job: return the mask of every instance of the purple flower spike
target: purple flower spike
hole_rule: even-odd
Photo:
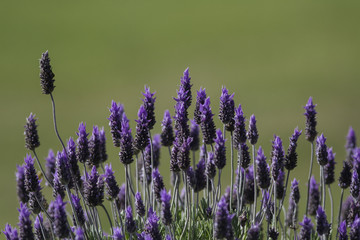
[[[276,181],[276,198],[280,200],[283,198],[285,188],[284,190],[284,183],[285,173],[280,169],[278,177]]]
[[[77,228],[76,229],[74,233],[75,233],[75,240],[84,240],[86,239],[83,231],[81,227],[79,227]]]
[[[314,226],[312,222],[311,223],[311,218],[306,217],[306,215],[305,215],[302,223],[301,221],[299,224],[300,225],[303,227],[300,230],[299,237],[298,235],[299,240],[311,240],[311,236],[313,233],[313,226]]]
[[[133,161],[133,155],[134,151],[133,146],[133,141],[129,124],[129,120],[127,118],[125,113],[123,113],[122,126],[122,128],[121,133],[122,137],[120,141],[120,150],[119,157],[121,162],[126,165],[132,163]]]
[[[354,170],[352,175],[352,179],[350,187],[350,192],[354,199],[357,199],[359,195],[360,187],[360,183],[359,176],[357,172],[357,171]]]
[[[314,179],[313,175],[310,181],[310,190],[309,199],[308,214],[312,216],[315,216],[319,205],[320,205],[320,199],[319,186],[316,182],[315,177]]]
[[[53,181],[53,177],[54,177],[56,165],[55,166],[56,158],[55,160],[55,155],[52,149],[51,148],[48,152],[48,155],[46,159],[46,162],[45,166],[46,170],[46,175],[51,182]],[[46,183],[47,185],[47,182]]]
[[[171,116],[169,110],[165,110],[163,120],[161,124],[162,128],[161,137],[161,144],[168,147],[172,146],[174,140],[174,136],[172,122]]]
[[[298,207],[293,198],[289,198],[289,203],[288,210],[286,214],[286,217],[285,222],[288,227],[294,229],[296,227],[298,212]]]
[[[321,136],[317,138],[316,143],[317,144],[316,149],[317,160],[320,165],[323,166],[327,164],[328,160],[328,153],[326,143],[325,145],[326,139],[322,133]]]
[[[106,152],[106,139],[104,127],[103,126],[100,130],[99,136],[100,142],[100,162],[105,162],[108,158],[108,156]]]
[[[181,78],[181,86],[187,94],[187,107],[189,107],[191,105],[192,99],[191,89],[192,85],[190,82],[191,78],[189,75],[189,68],[186,68],[184,72],[182,77]]]
[[[158,167],[160,163],[160,153],[161,147],[160,140],[160,136],[159,134],[155,134],[152,141],[153,149],[153,164],[154,168],[158,168]],[[145,164],[146,172],[147,174],[151,174],[152,169],[151,158],[151,147],[150,142],[145,149],[144,154]]]
[[[324,235],[328,235],[330,231],[331,227],[332,226],[328,223],[325,211],[323,210],[321,206],[319,206],[317,212],[316,217],[317,231],[320,236]]]
[[[185,103],[181,101],[178,101],[175,106],[175,117],[174,115],[175,124],[176,136],[180,138],[180,140],[181,140],[188,137],[190,133],[189,127],[188,124],[188,115]]]
[[[53,73],[52,68],[50,64],[50,58],[47,50],[46,52],[42,53],[42,56],[40,60],[40,84],[42,89],[42,93],[45,94],[51,94],[55,87],[54,84],[55,79],[54,78],[55,74]]]
[[[284,160],[284,167],[288,170],[293,170],[297,165],[297,160],[298,156],[296,150],[297,146],[297,142],[300,135],[301,135],[302,131],[299,131],[298,128],[295,128],[293,135],[290,137],[290,141],[286,156]]]
[[[115,147],[119,147],[120,146],[121,132],[122,127],[121,129],[122,116],[124,112],[124,109],[122,104],[118,103],[118,104],[114,101],[112,101],[111,106],[110,110],[109,108],[110,114],[110,115],[108,119],[109,121],[110,130],[112,135],[113,143]]]
[[[186,140],[185,138],[183,142],[181,145],[177,154],[177,163],[180,169],[181,169],[184,171],[186,171],[190,165],[190,145],[192,141],[192,138],[188,137]]]
[[[88,137],[88,133],[86,131],[86,124],[82,122],[79,125],[78,132],[76,133],[78,137],[77,142],[76,157],[78,161],[82,163],[86,162],[89,156],[88,142],[87,135]]]
[[[18,209],[19,213],[19,225],[18,223],[19,229],[19,239],[24,239],[33,240],[34,238],[34,236],[32,226],[32,222],[30,219],[30,212],[24,203],[20,203],[20,209]]]
[[[165,188],[163,181],[163,179],[161,175],[160,174],[159,170],[157,168],[153,171],[152,175],[153,177],[154,191],[155,197],[158,202],[161,203],[161,190]]]
[[[196,184],[195,185],[194,192],[199,192],[205,188],[206,187],[206,183],[205,166],[205,160],[203,157],[199,162],[196,167],[195,174],[195,180]]]
[[[159,230],[159,226],[158,223],[159,219],[156,214],[150,207],[148,214],[148,217],[145,224],[144,229],[145,233],[148,235],[150,235],[152,240],[161,240],[162,238]]]
[[[213,116],[210,105],[210,97],[208,97],[204,102],[204,104],[200,105],[201,119],[201,127],[205,144],[211,144],[213,143],[216,136],[215,124],[213,120]]]
[[[271,171],[273,179],[277,179],[281,169],[282,169],[283,165],[284,157],[284,152],[281,138],[277,136],[275,136],[272,147],[272,171]]]
[[[56,162],[56,171],[57,173],[61,184],[66,185],[67,185],[70,183],[71,175],[68,160],[65,149],[61,152],[59,152],[57,153]]]
[[[113,240],[122,240],[124,239],[124,235],[123,237],[122,232],[120,228],[118,227],[117,227],[113,229],[113,237],[112,235]]]
[[[234,124],[233,120],[235,112],[234,99],[233,101],[234,93],[231,96],[226,88],[227,87],[222,87],[222,93],[220,97],[220,104],[219,117],[222,123],[226,125],[232,124],[233,125]]]
[[[343,169],[340,174],[339,181],[339,186],[343,189],[345,189],[349,187],[351,183],[351,175],[352,177],[351,171],[351,167],[349,162],[345,161],[343,163]]]
[[[133,218],[132,211],[132,210],[131,206],[127,206],[129,207],[125,210],[125,225],[126,231],[130,233],[134,233],[136,230],[136,224]]]
[[[221,239],[227,237],[228,231],[230,228],[231,230],[231,224],[229,228],[229,226],[228,215],[229,217],[228,205],[224,196],[223,196],[219,202],[218,205],[217,211],[215,216],[214,225],[214,235],[216,239]]]
[[[335,180],[335,173],[334,173],[336,161],[335,163],[335,153],[333,153],[333,151],[332,146],[330,149],[329,147],[327,151],[328,153],[328,162],[324,167],[324,172],[325,184],[332,184]]]
[[[177,157],[179,152],[180,146],[178,138],[175,139],[174,144],[171,150],[170,166],[170,170],[173,172],[179,172],[180,170],[179,165],[178,167]]]
[[[17,185],[17,192],[18,200],[23,203],[27,203],[29,200],[28,193],[26,189],[25,182],[25,168],[26,167],[17,165],[16,179]]]
[[[135,150],[138,151],[144,150],[147,145],[149,141],[148,135],[149,127],[149,121],[147,115],[147,111],[146,111],[144,106],[142,104],[138,112],[138,120],[134,120],[137,122],[136,129],[136,133],[133,145]]]
[[[246,204],[252,204],[254,201],[254,177],[253,166],[251,165],[246,171],[245,177],[245,181],[244,196],[243,195]],[[256,186],[256,190],[258,191],[258,189]]]
[[[141,195],[138,191],[135,196],[135,205],[137,214],[141,217],[144,217],[145,215],[145,207],[142,200]]]
[[[252,225],[250,229],[249,229],[247,233],[247,238],[245,239],[250,240],[259,240],[260,238],[260,227],[257,225]]]
[[[190,187],[193,189],[195,188],[196,184],[195,172],[192,167],[189,167],[187,171],[186,172],[187,182],[188,182]]]
[[[125,210],[125,191],[126,185],[127,184],[123,183],[120,188],[120,189],[116,203],[117,204],[119,209],[124,210]]]
[[[79,221],[79,223],[82,227],[85,223],[85,217],[83,209],[80,203],[80,199],[75,195],[71,194],[71,200],[73,204],[75,213],[76,213],[77,217]],[[73,215],[74,223],[75,221],[75,216]]]
[[[3,232],[7,240],[19,240],[17,229],[14,227],[13,229],[10,224],[6,224],[5,229]]]
[[[214,149],[215,157],[215,165],[216,165],[218,169],[222,169],[225,167],[226,163],[226,154],[225,141],[226,141],[223,137],[223,135],[220,129],[219,128],[216,132],[216,138],[214,139],[215,143],[215,151]]]
[[[36,192],[40,190],[39,180],[34,166],[34,160],[29,153],[28,153],[24,159],[25,163],[25,187],[28,192]]]
[[[313,104],[312,97],[310,97],[305,107],[304,106],[305,111],[304,115],[306,116],[306,126],[305,131],[306,139],[311,142],[313,142],[314,141],[317,134],[316,127],[317,124],[316,117],[317,112],[315,110],[316,105]]]
[[[209,179],[213,179],[215,177],[216,173],[216,167],[214,161],[214,154],[213,152],[209,152],[208,154],[208,158],[207,160],[205,173],[206,175]]]
[[[76,146],[74,140],[70,137],[67,144],[67,151],[68,163],[70,168],[70,172],[72,177],[73,182],[78,186],[80,187],[81,185],[81,176],[80,171],[76,157]]]
[[[250,157],[249,149],[246,143],[242,143],[241,145],[240,143],[241,151],[241,161],[240,165],[245,169],[247,169],[249,166],[251,158]],[[240,154],[240,151],[237,153]]]
[[[270,185],[271,180],[270,177],[270,171],[269,166],[266,161],[266,158],[262,149],[261,146],[260,146],[258,150],[256,159],[257,165],[257,171],[258,173],[256,177],[257,177],[257,183],[259,188],[266,190]]]
[[[34,223],[34,231],[35,239],[42,240],[44,239],[43,233],[41,225],[43,225],[43,217],[41,213],[37,215],[35,220]],[[46,235],[47,232],[45,230],[44,233]],[[46,237],[50,238],[51,237],[47,236]]]
[[[247,138],[248,138],[251,145],[255,145],[257,142],[259,137],[256,125],[256,119],[254,114],[250,116],[249,127],[247,134]]]
[[[348,133],[346,140],[346,145],[345,145],[347,156],[347,160],[351,162],[352,162],[353,158],[352,160],[353,151],[356,147],[356,136],[354,131],[352,127],[350,127]]]
[[[116,199],[117,196],[120,190],[114,176],[114,171],[113,173],[111,164],[107,165],[106,163],[105,168],[105,172],[104,176],[106,193],[108,200],[112,201],[112,200]]]
[[[154,109],[155,111],[155,102],[156,98],[154,97],[155,93],[156,92],[152,93],[150,92],[150,88],[145,86],[145,90],[144,93],[142,93],[144,97],[143,102],[144,107],[147,113],[147,119],[149,123],[148,126],[149,130],[153,129],[153,127],[155,124],[156,123]]]
[[[87,162],[88,165],[92,167],[93,166],[98,166],[101,161],[101,150],[100,146],[101,142],[100,139],[100,135],[98,126],[93,126],[93,131],[89,141],[89,158]]]
[[[25,136],[25,147],[29,150],[36,150],[34,149],[40,146],[40,145],[36,122],[35,115],[31,113],[30,114],[28,118],[26,118],[26,125],[24,126],[25,130],[24,134]]]
[[[195,122],[199,125],[201,124],[201,117],[200,106],[204,104],[206,98],[207,98],[206,94],[205,89],[200,88],[199,92],[198,90],[197,93],[196,104],[194,114],[194,118]]]
[[[357,216],[351,226],[350,235],[349,233],[350,237],[350,240],[360,239],[360,218],[358,217]]]
[[[246,134],[245,121],[246,121],[242,108],[240,103],[237,109],[235,109],[235,114],[234,121],[235,119],[234,134],[234,144],[236,149],[238,149],[240,145],[245,143],[247,138]]]
[[[298,204],[300,197],[300,193],[298,185],[298,182],[295,177],[291,184],[291,192],[290,196],[294,201],[297,205]]]
[[[163,224],[167,226],[171,224],[172,222],[172,215],[170,207],[171,193],[172,192],[167,193],[165,189],[164,189],[160,191],[161,199],[161,219]]]
[[[65,198],[65,188],[63,184],[61,184],[57,170],[54,175],[53,184],[53,194],[52,194],[55,199],[59,194],[63,200],[64,196]]]
[[[86,202],[89,206],[94,207],[99,205],[102,204],[104,196],[104,183],[103,178],[99,176],[97,170],[95,166],[93,166],[93,167],[87,181],[85,181],[84,188],[84,198]]]
[[[191,120],[190,135],[191,138],[193,139],[190,145],[190,147],[192,151],[196,151],[199,150],[200,141],[199,136],[199,127],[197,123],[193,120]]]
[[[70,232],[67,225],[68,224],[67,219],[67,217],[65,207],[66,203],[63,202],[60,196],[59,196],[55,199],[54,203],[54,207],[53,211],[54,217],[53,222],[54,232],[55,236],[61,238],[65,238],[69,236]]]
[[[348,240],[347,230],[346,221],[344,221],[346,220],[342,221],[338,229],[339,236],[339,240]]]

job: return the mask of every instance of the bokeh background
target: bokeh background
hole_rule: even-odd
[[[17,222],[17,202],[15,176],[16,164],[22,164],[26,151],[24,147],[23,127],[30,112],[37,113],[41,145],[37,152],[43,162],[49,148],[59,151],[60,145],[53,131],[50,97],[42,94],[39,84],[39,59],[43,51],[49,50],[56,81],[54,95],[56,100],[59,131],[64,140],[75,135],[79,122],[86,121],[89,131],[94,123],[107,129],[109,163],[113,164],[119,183],[124,181],[123,169],[118,159],[118,150],[112,146],[107,119],[111,100],[122,102],[134,129],[136,114],[141,102],[144,85],[148,85],[157,94],[156,109],[157,124],[152,134],[160,132],[160,124],[164,110],[169,109],[173,115],[176,92],[183,70],[189,66],[193,85],[193,99],[200,86],[205,87],[211,99],[217,127],[222,127],[217,117],[221,86],[225,86],[235,94],[236,105],[241,103],[247,117],[254,113],[257,117],[260,136],[259,142],[269,157],[273,135],[278,133],[282,138],[286,149],[294,127],[305,128],[304,107],[309,96],[313,96],[318,112],[318,131],[326,134],[328,146],[333,146],[336,153],[337,175],[345,157],[344,144],[349,126],[353,126],[356,132],[360,133],[359,91],[360,67],[359,1],[228,1],[220,3],[216,1],[120,1],[0,1],[0,8],[0,110],[1,114],[0,135],[1,156],[0,179],[0,229],[8,222],[15,226]],[[300,179],[301,189],[305,190],[310,156],[310,146],[303,135],[299,141],[299,166],[291,176]],[[169,183],[169,159],[167,150],[163,149],[160,170]],[[230,181],[229,164],[222,179],[227,185]],[[339,190],[334,183],[333,189],[337,205]],[[315,161],[313,173],[318,176],[319,168]],[[305,205],[306,197],[303,190],[301,203]],[[303,206],[299,215],[303,216]],[[51,193],[45,189],[47,196]]]

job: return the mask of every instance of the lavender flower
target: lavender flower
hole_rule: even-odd
[[[305,214],[303,221],[298,224],[302,226],[302,227],[298,236],[299,240],[311,240],[311,236],[313,232],[313,226],[314,226],[311,221],[311,218],[306,217],[306,215]]]
[[[136,230],[136,223],[133,218],[132,211],[132,210],[131,206],[128,206],[125,212],[125,225],[126,231],[130,233],[130,234],[135,232]]]
[[[325,184],[332,184],[335,180],[335,173],[334,173],[336,161],[335,163],[335,153],[333,153],[333,151],[332,146],[330,149],[329,147],[327,151],[328,153],[328,162],[324,167],[324,172]]]
[[[204,143],[207,144],[211,144],[213,143],[216,136],[215,125],[213,120],[213,116],[210,105],[210,97],[208,97],[204,102],[204,104],[200,105],[201,119],[201,127],[203,135]]]
[[[255,115],[251,115],[249,123],[249,128],[247,134],[247,138],[248,138],[251,145],[255,145],[257,142],[259,136],[258,133],[256,125],[256,120]]]
[[[188,137],[190,133],[189,127],[188,124],[188,119],[186,106],[184,102],[180,101],[178,101],[175,106],[175,114],[174,118],[175,122],[176,136],[180,138],[181,140]]]
[[[98,173],[95,166],[94,165],[88,178],[84,185],[84,198],[86,202],[89,206],[94,207],[99,205],[102,204],[104,196],[104,182],[102,177],[99,177]]]
[[[173,172],[179,172],[180,170],[179,166],[178,165],[177,158],[179,151],[180,145],[179,147],[178,139],[177,137],[175,142],[174,140],[174,144],[171,150],[170,165],[170,170]]]
[[[345,220],[341,222],[338,229],[339,235],[339,240],[348,240],[347,229],[346,222]]]
[[[266,188],[267,190],[270,185],[271,180],[270,177],[270,170],[268,165],[266,161],[266,158],[262,149],[261,146],[260,146],[258,150],[256,159],[257,167],[257,171],[258,173],[256,177],[257,177],[257,181],[258,187],[265,190]]]
[[[100,162],[105,162],[108,158],[108,156],[106,152],[106,139],[104,127],[103,126],[100,130],[99,134],[100,144],[99,143],[100,151]]]
[[[19,225],[18,223],[19,229],[19,239],[23,239],[32,240],[34,239],[34,236],[32,226],[32,222],[30,219],[30,212],[27,208],[25,204],[21,203],[20,204],[20,209],[18,209],[19,213]]]
[[[43,195],[42,195],[40,191],[40,187],[39,185],[39,190],[35,192],[30,192],[29,194],[29,198],[28,205],[30,210],[35,214],[39,214],[42,209],[40,205],[39,204],[38,200],[40,201],[43,206],[47,206],[46,200],[45,199]]]
[[[323,210],[321,206],[319,206],[317,211],[316,215],[317,231],[320,236],[324,235],[328,235],[330,232],[331,224],[328,223],[325,211]]]
[[[124,112],[124,109],[122,104],[118,103],[118,104],[114,101],[112,101],[111,106],[110,110],[109,108],[110,114],[110,115],[108,119],[109,121],[110,130],[112,135],[113,143],[115,147],[120,147],[121,132],[122,128],[121,129],[122,116]]]
[[[156,168],[153,172],[152,174],[153,178],[154,192],[156,200],[160,203],[161,203],[161,190],[165,188],[163,181],[163,179],[161,175],[160,174],[159,170]]]
[[[238,149],[240,145],[245,143],[247,138],[246,133],[245,124],[245,120],[246,122],[244,115],[241,105],[240,103],[237,109],[235,109],[235,114],[234,121],[235,119],[234,134],[234,144],[236,149]]]
[[[113,229],[113,237],[112,235],[113,240],[122,240],[124,239],[124,235],[123,237],[122,232],[120,228],[117,227]]]
[[[73,182],[78,186],[80,187],[81,185],[81,176],[80,171],[76,157],[76,147],[75,143],[71,137],[70,137],[67,144],[67,150],[68,164],[70,168],[70,172],[72,177]]]
[[[40,84],[42,89],[42,93],[45,94],[51,94],[55,87],[54,84],[55,79],[54,78],[55,74],[52,72],[52,68],[50,64],[50,60],[49,55],[47,50],[46,52],[42,53],[42,56],[40,60]]]
[[[192,85],[190,82],[191,78],[189,75],[189,68],[186,68],[184,72],[182,77],[181,78],[181,86],[184,90],[185,93],[186,91],[186,95],[187,103],[186,101],[187,108],[191,105],[192,99],[191,89]]]
[[[158,223],[159,219],[156,214],[155,211],[154,213],[150,207],[148,214],[148,217],[146,222],[144,228],[145,233],[151,236],[152,240],[161,240],[162,238],[159,229]]]
[[[152,141],[153,153],[153,164],[154,168],[158,168],[158,167],[160,163],[160,152],[161,148],[160,141],[160,136],[159,134],[155,134]],[[150,142],[145,149],[144,153],[145,165],[146,169],[148,173],[151,173],[152,168],[151,159],[151,147]]]
[[[350,187],[350,192],[354,199],[357,199],[359,195],[360,188],[360,184],[359,177],[357,171],[354,170],[352,175],[352,179]]]
[[[79,221],[79,223],[82,227],[85,223],[85,217],[83,209],[80,203],[80,199],[75,195],[71,194],[71,200],[73,204],[75,213]],[[73,217],[74,221],[73,220],[74,224],[76,222],[75,219],[76,219],[74,215]]]
[[[120,150],[119,157],[121,162],[126,165],[132,163],[133,161],[133,155],[134,151],[133,146],[133,141],[129,124],[129,120],[127,118],[125,113],[123,113],[123,117],[121,125],[122,125],[121,135],[122,137],[120,141]]]
[[[343,169],[340,174],[339,181],[339,186],[343,189],[345,189],[349,187],[351,183],[351,178],[352,174],[351,173],[351,168],[350,164],[346,161],[344,161],[343,164]]]
[[[165,189],[162,189],[160,193],[161,197],[161,219],[163,224],[167,226],[171,224],[172,222],[172,215],[170,207],[171,193],[172,192],[167,193]]]
[[[293,170],[297,165],[297,160],[298,156],[296,150],[297,146],[297,142],[300,135],[301,135],[302,131],[299,131],[298,128],[295,128],[293,135],[290,137],[290,141],[289,146],[287,151],[287,155],[285,156],[284,163],[284,167],[288,170]]]
[[[174,140],[174,136],[172,124],[172,121],[169,110],[165,110],[163,120],[161,124],[162,128],[161,137],[161,144],[168,147],[172,146]]]
[[[5,229],[3,232],[7,240],[19,240],[17,229],[14,227],[13,229],[10,224],[6,224]]]
[[[156,98],[152,96],[156,95],[155,94],[155,92],[153,93],[150,92],[150,88],[149,88],[145,86],[145,91],[146,92],[142,93],[144,97],[143,101],[143,105],[147,113],[148,126],[149,130],[153,129],[153,127],[155,124],[156,123],[154,110],[155,108],[155,102]]]
[[[351,162],[353,161],[352,157],[353,153],[353,151],[356,147],[356,136],[354,131],[352,127],[350,125],[348,133],[346,140],[346,145],[345,145],[347,157],[346,159]]]
[[[276,198],[280,200],[283,198],[285,188],[284,190],[284,182],[285,174],[280,168],[279,174],[276,180]]]
[[[64,185],[61,184],[57,170],[54,175],[53,184],[53,192],[52,194],[55,199],[59,194],[63,200],[64,196],[65,198],[65,189]]]
[[[118,196],[117,200],[116,198],[116,203],[119,209],[124,210],[125,210],[125,191],[126,185],[125,183],[121,185],[120,190]]]
[[[316,212],[320,203],[320,199],[319,186],[316,182],[315,178],[312,176],[310,181],[309,202],[308,210],[308,214],[312,216],[316,215]]]
[[[107,199],[111,201],[115,199],[117,196],[120,190],[115,179],[111,164],[107,165],[105,165],[105,172],[104,176]]]
[[[226,201],[225,197],[222,197],[218,204],[217,212],[216,213],[214,223],[214,235],[216,239],[221,239],[226,237],[229,229],[229,225],[228,216],[229,216],[228,205],[226,202]]]
[[[61,184],[66,185],[68,185],[70,182],[71,177],[69,165],[68,160],[65,149],[61,152],[59,152],[57,153],[56,162],[56,171],[57,173]]]
[[[147,115],[147,111],[146,111],[144,106],[142,104],[138,112],[138,120],[134,120],[137,122],[136,129],[136,135],[133,144],[133,146],[136,151],[140,151],[144,150],[147,145],[149,140],[148,136],[149,126],[149,121]]]
[[[215,177],[216,173],[216,167],[214,161],[214,154],[213,152],[209,152],[208,155],[208,159],[206,165],[205,173],[206,175],[209,179],[213,179]]]
[[[192,143],[191,141],[190,147],[192,151],[196,151],[199,150],[199,145],[200,141],[199,136],[199,127],[195,121],[193,120],[191,120],[190,136],[192,139]]]
[[[298,204],[300,199],[300,193],[298,185],[298,182],[295,177],[291,184],[291,189],[290,198],[292,198],[296,204]]]
[[[305,107],[304,106],[305,111],[304,115],[306,116],[306,125],[305,132],[306,138],[309,142],[313,142],[317,134],[316,127],[317,124],[316,119],[316,115],[317,113],[315,109],[316,105],[313,104],[312,97],[310,97]]]
[[[298,213],[298,207],[293,198],[289,198],[289,202],[288,211],[287,210],[286,215],[285,224],[290,228],[295,228],[296,226],[297,219]]]
[[[252,225],[250,229],[248,230],[246,239],[249,240],[259,240],[260,238],[260,229],[259,225]]]
[[[196,166],[195,175],[195,180],[196,184],[195,185],[194,192],[199,192],[205,188],[206,187],[206,183],[205,166],[205,160],[203,157],[202,160],[201,158]]]
[[[316,143],[317,143],[316,150],[317,159],[318,163],[322,166],[326,165],[328,161],[328,153],[326,143],[325,145],[326,139],[322,133],[321,136],[317,138]]]
[[[271,171],[273,179],[277,179],[280,173],[280,170],[283,168],[284,152],[281,138],[275,135],[275,138],[273,142],[272,149],[272,171]]]
[[[26,118],[26,125],[24,126],[25,130],[24,134],[25,136],[25,147],[29,150],[36,150],[34,149],[40,146],[40,145],[36,122],[35,115],[31,113],[30,114],[28,118]]]
[[[188,182],[190,187],[193,189],[195,188],[196,184],[195,172],[192,167],[189,167],[187,171],[186,172],[187,182]]]
[[[227,125],[227,124],[231,123],[234,117],[235,112],[234,99],[233,101],[234,93],[231,95],[229,95],[228,90],[227,91],[226,87],[222,87],[222,93],[220,97],[220,103],[219,118],[223,124]]]
[[[89,156],[88,142],[87,135],[88,137],[88,133],[86,131],[86,123],[85,125],[82,121],[79,125],[78,132],[76,133],[78,137],[77,142],[76,157],[78,161],[82,163],[86,162]]]
[[[84,240],[86,239],[83,231],[81,227],[77,227],[79,228],[76,228],[74,232],[75,234],[75,240]]]
[[[34,222],[34,231],[35,239],[40,240],[44,240],[44,239],[42,227],[41,225],[43,225],[43,219],[42,214],[38,214],[36,217],[35,221]],[[50,236],[46,236],[49,238],[50,238]],[[45,233],[44,231],[44,234],[48,233],[47,232]]]
[[[254,201],[254,174],[252,164],[246,171],[245,177],[245,181],[244,196],[243,195],[246,204],[252,204]],[[255,189],[258,191],[258,188]]]
[[[194,115],[194,119],[197,124],[200,125],[202,121],[201,120],[202,117],[201,116],[200,106],[204,104],[206,98],[207,98],[206,94],[205,89],[200,88],[200,89],[201,90],[197,91],[197,95],[195,108]]]
[[[349,233],[350,237],[350,240],[355,240],[360,239],[360,218],[356,217],[354,221],[351,226],[350,235]]]
[[[34,160],[29,153],[28,153],[24,159],[25,163],[25,180],[24,182],[26,191],[29,192],[34,192],[39,191],[40,185],[39,187],[39,182],[34,165]]]
[[[135,196],[135,205],[137,214],[141,217],[144,217],[145,215],[145,207],[142,200],[141,195],[138,191]]]
[[[214,152],[215,158],[215,165],[216,165],[218,169],[222,169],[225,167],[226,163],[226,154],[225,141],[226,141],[223,137],[223,135],[220,129],[219,128],[216,132],[216,138],[214,139],[215,143],[215,148]]]
[[[59,196],[55,199],[54,204],[54,214],[53,222],[54,232],[55,236],[60,238],[64,238],[68,237],[70,233],[69,229],[67,225],[68,224],[67,219],[67,217],[65,207],[66,203],[63,202],[60,196]]]
[[[23,166],[17,165],[16,179],[17,185],[17,192],[18,200],[23,203],[27,203],[29,200],[28,193],[26,189],[25,182],[25,167]],[[10,228],[11,230],[11,227]]]
[[[48,155],[46,159],[46,163],[45,165],[46,171],[46,175],[51,182],[52,182],[54,177],[56,165],[55,166],[56,158],[55,160],[55,155],[52,149],[51,148],[48,152]]]
[[[93,126],[93,131],[89,141],[89,158],[87,162],[88,165],[92,167],[93,166],[98,166],[101,161],[101,151],[100,146],[101,142],[100,139],[100,135],[98,126]]]
[[[187,170],[190,165],[190,145],[192,141],[192,138],[188,137],[186,140],[185,138],[183,142],[181,145],[177,154],[177,165],[178,165],[180,169],[185,170],[183,171]]]

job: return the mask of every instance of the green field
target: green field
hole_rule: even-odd
[[[41,146],[38,150],[39,158],[44,159],[49,148],[59,151],[60,145],[53,130],[50,97],[40,93],[38,60],[42,52],[49,50],[56,81],[54,95],[56,100],[59,130],[63,140],[75,135],[79,122],[86,121],[89,129],[94,124],[104,126],[107,131],[109,160],[113,165],[120,183],[124,181],[123,169],[118,159],[118,150],[112,146],[107,119],[111,100],[121,101],[134,129],[136,114],[141,102],[144,85],[148,85],[157,94],[156,110],[157,124],[152,133],[159,133],[163,111],[168,108],[173,115],[176,92],[183,70],[189,66],[193,85],[193,99],[200,86],[205,87],[211,99],[217,127],[222,128],[217,117],[221,86],[226,86],[230,92],[235,92],[235,104],[241,103],[247,117],[254,113],[257,118],[260,137],[259,142],[269,157],[273,134],[282,136],[286,149],[288,144],[288,139],[297,125],[303,130],[305,123],[303,107],[309,96],[313,96],[318,112],[318,131],[328,137],[328,146],[334,146],[338,170],[345,155],[344,147],[347,130],[352,125],[360,137],[360,90],[360,28],[359,1],[226,1],[221,4],[217,1],[19,1],[5,1],[0,2],[0,74],[1,84],[0,93],[1,129],[0,140],[2,164],[0,171],[0,230],[8,222],[15,226],[18,218],[15,175],[16,164],[21,164],[27,151],[24,147],[23,127],[30,112],[37,113]],[[301,190],[305,189],[310,153],[310,146],[303,136],[299,142],[299,166],[291,176],[300,179]],[[167,149],[163,149],[160,172],[169,180],[169,160]],[[223,178],[224,183],[230,184],[229,165]],[[333,186],[336,203],[338,203],[338,189]],[[304,206],[306,199],[303,191],[300,203]],[[318,175],[319,169],[316,162],[313,172]]]

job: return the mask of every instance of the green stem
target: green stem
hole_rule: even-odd
[[[343,197],[344,193],[344,188],[342,188],[341,192],[340,203],[339,208],[338,221],[338,225],[336,234],[336,238],[335,239],[339,238],[338,237],[338,231],[340,224],[340,220],[342,208]]]
[[[314,153],[314,144],[315,143],[311,142],[311,159],[309,171],[308,182],[307,198],[306,205],[306,210],[305,215],[308,215],[309,196],[310,194],[310,183],[312,172],[313,165]]]
[[[253,164],[254,181],[254,196],[253,213],[253,224],[255,224],[256,213],[257,207],[257,184],[256,180],[257,168],[255,157],[255,146],[253,143],[252,148]]]
[[[51,187],[52,188],[53,188],[53,184],[49,179],[44,170],[40,162],[36,153],[35,149],[33,149],[33,153],[40,169],[47,182],[48,182]]]

